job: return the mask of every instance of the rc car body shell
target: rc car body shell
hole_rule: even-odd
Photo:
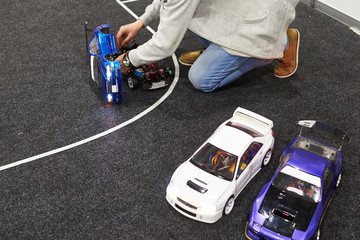
[[[88,45],[89,58],[90,74],[91,77],[100,87],[103,95],[108,102],[116,102],[121,103],[121,91],[121,75],[120,64],[118,61],[114,61],[118,53],[114,35],[109,33],[109,28],[112,27],[108,24],[107,24],[96,27],[94,30],[94,34],[90,41]]]
[[[224,214],[228,214],[231,210],[235,199],[246,185],[260,170],[265,159],[267,164],[271,156],[271,152],[274,145],[274,138],[272,134],[272,121],[242,108],[237,108],[232,117],[220,125],[216,130],[200,147],[191,158],[186,161],[177,168],[174,173],[167,188],[166,198],[170,205],[183,215],[196,220],[208,223],[216,222]]]
[[[245,234],[247,238],[252,240],[269,239],[299,240],[312,239],[318,237],[320,233],[320,226],[326,210],[330,202],[336,188],[341,178],[341,173],[343,157],[340,149],[315,140],[299,135],[287,146],[282,154],[279,166],[271,180],[261,190],[252,207],[251,213],[246,227]],[[286,179],[291,179],[292,186],[285,184]],[[351,141],[346,135],[340,134],[343,139]],[[334,129],[326,127],[322,129]],[[333,131],[338,135],[339,131]],[[300,120],[299,125],[303,125]],[[285,185],[277,184],[281,182]]]

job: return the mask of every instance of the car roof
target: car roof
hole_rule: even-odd
[[[224,125],[218,129],[209,139],[208,141],[213,145],[221,149],[230,153],[238,155],[240,153],[242,153],[252,140],[253,138],[248,134],[238,129],[228,126]]]
[[[312,153],[306,151],[301,149],[294,148],[292,152],[292,154],[287,163],[287,164],[304,171],[310,174],[322,177],[325,170],[327,166],[328,166],[332,163],[330,161],[322,157]]]

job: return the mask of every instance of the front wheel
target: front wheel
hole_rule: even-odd
[[[341,179],[341,173],[340,173],[337,180],[336,184],[336,188],[340,185]]]
[[[270,148],[265,155],[262,162],[262,166],[266,166],[269,162],[271,158],[272,154],[272,152]]]
[[[320,240],[320,227],[319,227],[315,234],[314,238],[312,239],[316,240]]]
[[[138,83],[137,79],[130,77],[129,77],[127,81],[127,83],[130,89],[136,89]]]
[[[230,214],[230,213],[232,210],[234,206],[235,200],[233,196],[229,198],[226,203],[224,207],[223,214],[226,215]]]

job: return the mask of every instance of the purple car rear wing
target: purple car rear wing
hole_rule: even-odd
[[[327,133],[331,134],[341,139],[343,142],[340,147],[339,149],[340,151],[344,142],[348,142],[348,144],[351,140],[351,138],[342,131],[336,127],[330,125],[325,123],[313,120],[302,120],[297,122],[297,124],[301,126],[300,132],[299,135],[300,136],[302,135],[302,131],[303,127],[304,127],[321,131]]]

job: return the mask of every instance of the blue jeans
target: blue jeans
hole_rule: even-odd
[[[263,66],[271,63],[273,59],[263,59],[248,57],[235,56],[228,53],[220,46],[205,39],[201,38],[200,39],[205,45],[206,49],[198,58],[191,67],[188,75],[189,79],[195,88],[206,92],[210,92],[234,81],[247,72],[255,68]]]

